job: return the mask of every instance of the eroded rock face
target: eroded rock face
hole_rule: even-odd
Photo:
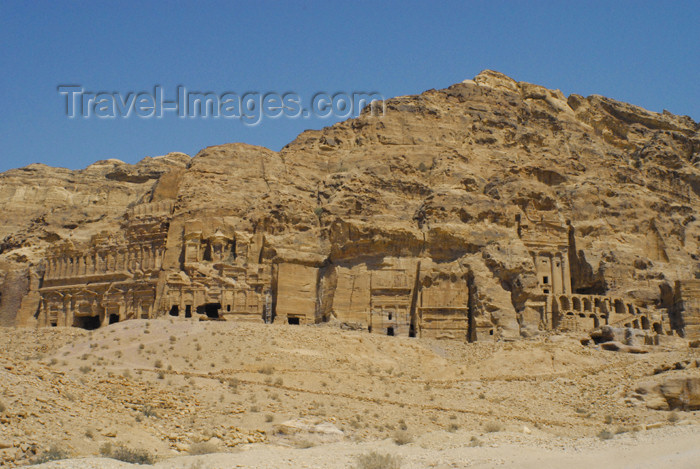
[[[639,399],[643,400],[649,408],[661,410],[700,410],[700,376],[692,376],[690,377],[675,377],[669,378],[656,382],[642,383],[635,391],[635,396]]]
[[[14,317],[19,324],[100,326],[111,321],[166,314],[310,323],[334,319],[383,333],[478,340],[532,335],[543,329],[588,330],[607,325],[640,329],[657,334],[696,332],[697,288],[684,288],[699,272],[700,221],[696,220],[700,201],[700,127],[689,118],[651,112],[599,96],[585,98],[513,80],[489,70],[446,89],[387,100],[383,118],[368,113],[319,131],[306,131],[279,152],[239,143],[206,148],[193,158],[176,153],[128,165],[111,159],[78,172],[35,165],[0,175],[2,270],[6,276],[26,268],[26,294]],[[5,323],[13,312],[0,305]],[[29,271],[38,279],[32,289]]]

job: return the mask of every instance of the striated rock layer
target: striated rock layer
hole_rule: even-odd
[[[78,172],[35,165],[0,174],[0,324],[95,327],[129,318],[165,315],[304,324],[333,320],[377,333],[466,340],[511,339],[549,329],[588,330],[607,325],[647,330],[649,335],[700,337],[700,125],[688,117],[656,113],[600,96],[583,97],[520,82],[486,70],[473,79],[446,88],[385,101],[383,116],[367,108],[361,116],[318,131],[306,131],[279,152],[239,143],[206,148],[192,159],[181,153],[146,159],[135,165],[107,159]]]

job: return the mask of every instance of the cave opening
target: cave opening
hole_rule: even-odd
[[[173,305],[170,310],[169,315],[172,316],[179,316],[179,306],[177,305]]]
[[[207,303],[203,305],[198,307],[197,308],[197,313],[206,315],[208,318],[215,319],[219,319],[219,311],[221,308],[221,303]]]
[[[94,330],[100,327],[101,324],[99,316],[75,316],[74,319],[73,326],[81,328],[88,330]]]

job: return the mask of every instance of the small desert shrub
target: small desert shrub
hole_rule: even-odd
[[[479,447],[483,445],[482,441],[477,438],[476,436],[472,436],[470,440],[470,446],[473,447]]]
[[[153,464],[156,460],[148,451],[128,448],[122,445],[112,446],[111,443],[107,443],[100,448],[100,452],[102,456],[133,464]]]
[[[483,392],[478,395],[479,399],[485,399],[486,397],[484,393]]]
[[[157,359],[154,364],[154,367],[157,368],[162,368],[163,364],[161,360],[159,359]]]
[[[80,369],[78,370],[84,374],[86,374],[93,370],[92,369],[90,366],[85,365],[78,368]]]
[[[170,336],[170,338],[169,339],[171,343],[175,343],[177,339],[175,336]]]
[[[142,408],[142,414],[147,417],[152,417],[157,418],[158,416],[155,410],[152,406],[148,405],[144,405]]]
[[[5,412],[6,408],[6,404],[5,406],[4,402],[0,401],[0,413],[1,413]]]
[[[274,370],[274,367],[271,365],[265,365],[261,367],[258,370],[259,373],[269,375],[273,374]]]
[[[399,430],[394,433],[393,438],[394,442],[398,445],[404,445],[412,442],[413,438],[411,434],[404,430]]]
[[[612,424],[613,420],[613,416],[611,415],[607,415],[604,420],[605,424]]]
[[[452,433],[457,432],[455,431],[459,430],[459,425],[455,423],[450,423],[447,430]]]
[[[54,358],[52,358],[49,363],[49,366],[52,366],[57,364],[58,363],[58,359]]]
[[[296,448],[301,449],[307,449],[315,446],[315,443],[309,440],[297,440],[294,444]]]
[[[679,421],[680,419],[680,418],[677,412],[673,411],[675,412],[671,412],[668,416],[668,421],[671,423],[675,423]]]
[[[283,384],[283,379],[281,377],[277,377],[274,383],[274,384],[278,386],[282,386]]]
[[[48,462],[57,460],[66,459],[70,457],[66,451],[60,449],[56,446],[52,445],[49,450],[43,452],[32,462],[35,464],[40,464]]]
[[[265,421],[268,423],[270,423],[274,421],[274,416],[271,414],[267,414],[265,417]]]
[[[165,375],[163,371],[159,371],[157,375],[157,379],[162,380],[164,379]]]
[[[607,430],[601,430],[597,435],[599,439],[604,440],[608,440],[613,438],[614,437],[613,433]]]
[[[388,454],[382,454],[375,451],[372,451],[368,453],[357,457],[357,462],[356,469],[400,469],[401,465],[401,461],[399,457]]]
[[[259,407],[254,405],[249,408],[249,410],[251,413],[255,413],[259,412]]]
[[[94,433],[92,429],[87,429],[85,432],[85,434],[86,438],[93,439],[94,437]]]
[[[502,426],[500,423],[496,422],[489,422],[485,424],[484,429],[487,433],[492,433],[499,432],[502,430]]]
[[[188,450],[189,454],[196,455],[201,455],[215,453],[219,451],[218,447],[214,444],[209,442],[199,442],[197,443],[193,443]]]

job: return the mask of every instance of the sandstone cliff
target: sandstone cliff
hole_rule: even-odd
[[[36,165],[0,174],[0,219],[1,323],[75,325],[65,317],[99,315],[101,322],[187,311],[216,316],[239,313],[265,320],[279,319],[303,323],[335,319],[388,333],[460,338],[515,337],[551,327],[588,328],[615,322],[665,333],[692,331],[700,324],[696,283],[700,275],[700,125],[687,117],[656,113],[600,96],[581,97],[518,81],[486,70],[474,78],[444,89],[385,101],[385,116],[364,115],[318,131],[305,131],[279,152],[239,143],[206,148],[191,159],[181,153],[146,159],[134,166],[110,159],[76,172]],[[104,300],[117,282],[146,282],[152,282],[152,293],[138,292],[139,300],[122,309],[124,299]],[[145,251],[141,243],[145,234],[158,232],[153,241]],[[90,276],[101,268],[101,278]]]

